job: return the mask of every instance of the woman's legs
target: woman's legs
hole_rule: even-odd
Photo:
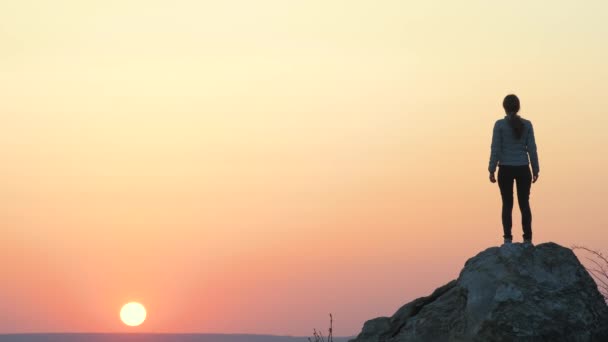
[[[516,180],[518,202],[521,212],[522,219],[523,237],[524,240],[532,240],[532,232],[531,225],[532,217],[531,210],[529,202],[529,198],[532,181],[532,177],[531,172],[528,166],[526,166],[519,169],[517,173]]]
[[[502,236],[506,239],[512,239],[512,233],[511,235],[512,225],[513,194],[513,184],[515,176],[514,172],[513,167],[507,166],[499,166],[498,177],[498,184],[500,189],[502,200],[502,219],[503,229],[504,235]]]

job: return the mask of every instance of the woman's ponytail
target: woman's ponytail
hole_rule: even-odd
[[[517,140],[522,137],[524,128],[524,124],[520,116],[517,114],[520,108],[520,103],[518,98],[515,94],[510,94],[505,97],[503,103],[503,107],[506,111],[509,123]]]

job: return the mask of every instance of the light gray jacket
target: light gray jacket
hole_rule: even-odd
[[[521,118],[524,124],[523,133],[521,139],[516,139],[512,128],[510,125],[508,117],[505,114],[505,117],[496,121],[493,130],[490,159],[488,169],[490,173],[494,173],[496,169],[497,165],[528,165],[530,162],[532,166],[532,171],[535,176],[539,173],[539,165],[536,142],[535,141],[533,126],[531,121]]]

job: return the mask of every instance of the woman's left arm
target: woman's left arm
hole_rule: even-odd
[[[500,120],[497,120],[494,126],[493,130],[491,146],[491,150],[488,170],[492,177],[495,172],[498,163],[500,159],[500,153],[502,138],[499,124]]]

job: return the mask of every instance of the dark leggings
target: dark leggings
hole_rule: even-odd
[[[532,233],[531,226],[532,216],[529,202],[529,198],[532,181],[532,175],[528,165],[520,165],[516,166],[508,165],[500,165],[498,173],[498,182],[501,194],[503,206],[502,207],[502,221],[504,233],[503,237],[511,239],[513,199],[513,182],[516,181],[517,193],[519,207],[521,211],[523,234],[523,239],[532,239]]]

